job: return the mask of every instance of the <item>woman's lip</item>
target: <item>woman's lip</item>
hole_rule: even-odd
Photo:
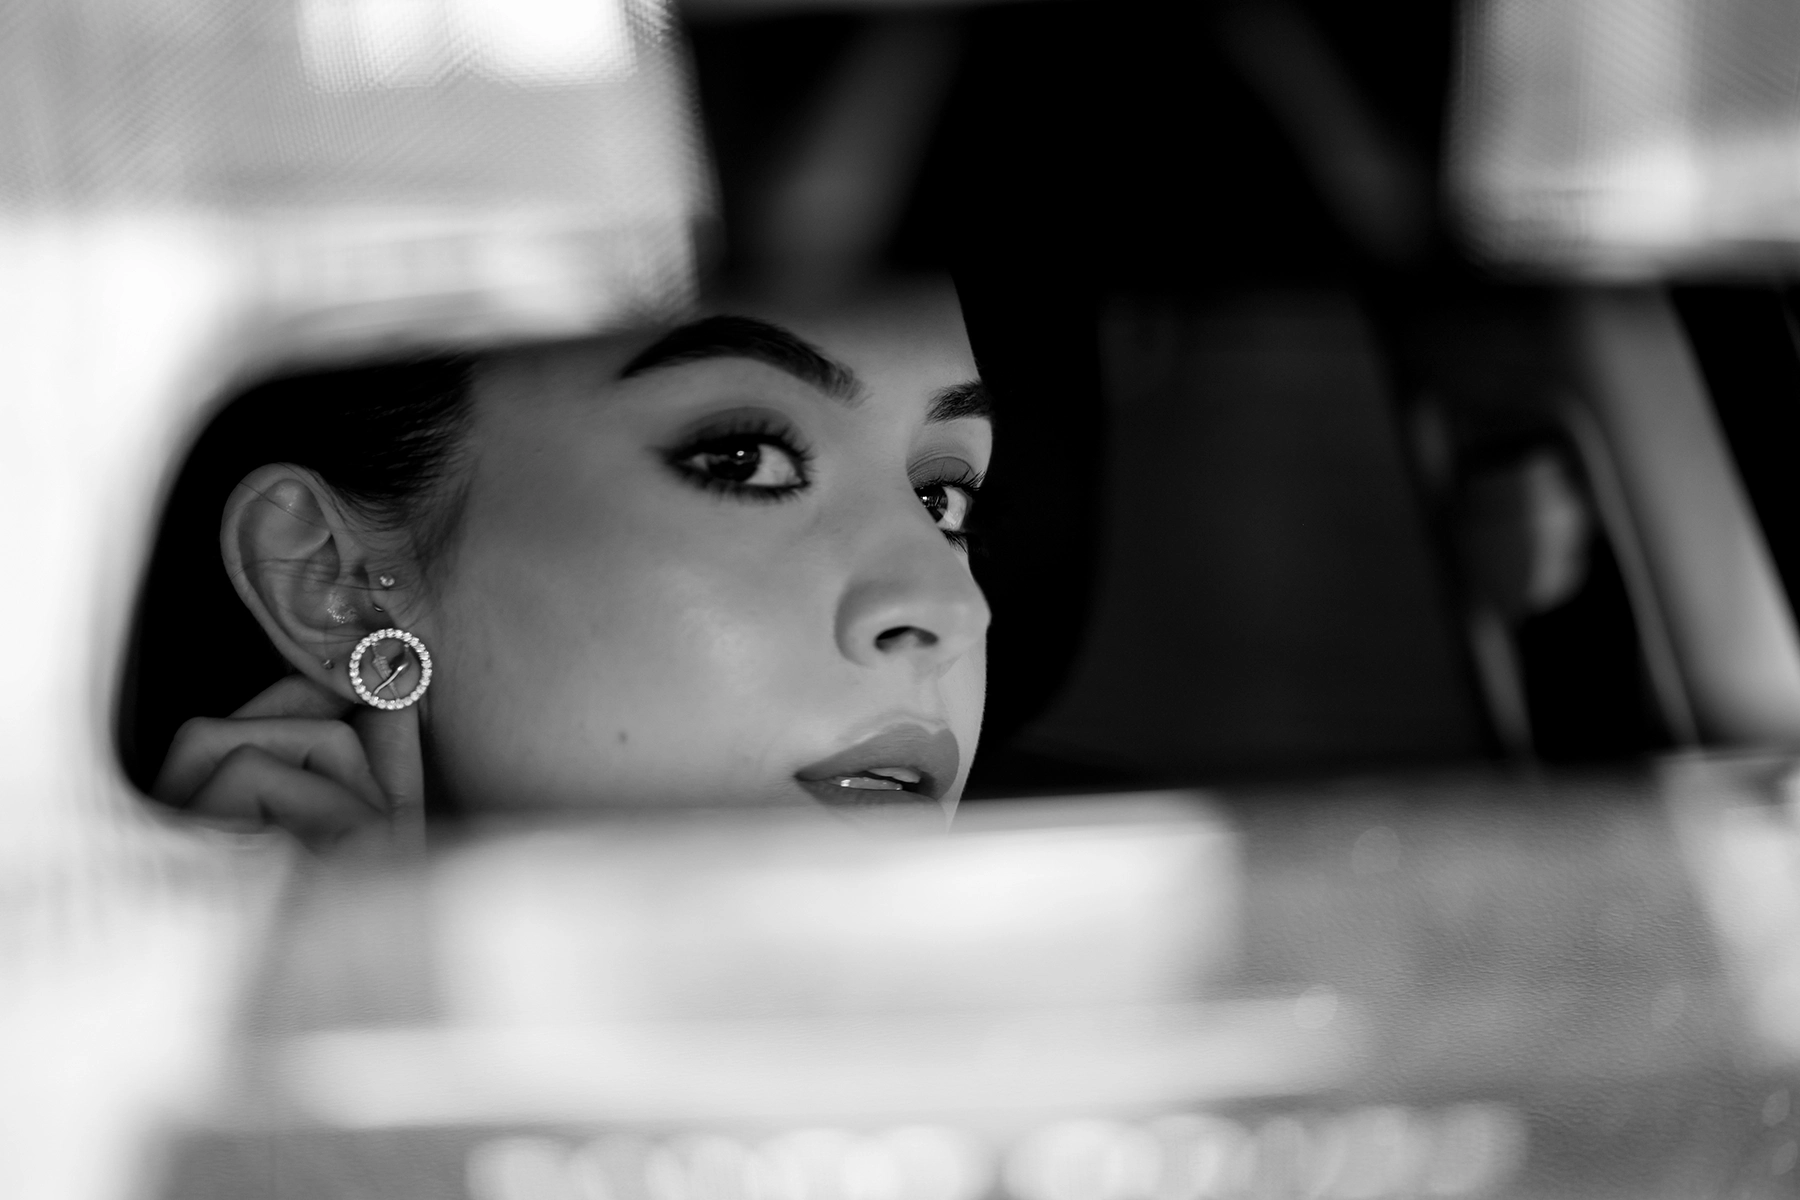
[[[797,771],[795,778],[815,796],[831,804],[866,804],[925,795],[935,802],[948,792],[957,777],[960,761],[959,744],[949,729],[931,730],[916,724],[895,725],[841,752]],[[839,787],[834,781],[840,777],[858,775],[883,767],[907,767],[921,774],[920,782],[904,790],[865,790]]]

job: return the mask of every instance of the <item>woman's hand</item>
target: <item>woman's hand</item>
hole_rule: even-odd
[[[362,709],[346,720],[356,706],[301,675],[290,676],[269,688],[227,718],[194,718],[180,727],[152,791],[156,800],[232,827],[278,825],[315,850],[329,847],[360,828],[387,823],[416,825],[423,801],[417,706],[395,711]]]

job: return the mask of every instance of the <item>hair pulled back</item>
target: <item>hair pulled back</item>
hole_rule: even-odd
[[[243,477],[266,463],[289,463],[315,471],[372,530],[403,533],[415,569],[425,570],[440,556],[455,531],[461,507],[457,465],[471,413],[473,360],[466,356],[446,356],[284,376],[255,385],[228,402],[196,440],[169,494],[139,601],[117,712],[119,747],[128,776],[147,791],[180,724],[195,716],[226,716],[289,671],[237,594],[222,564],[218,535],[226,500]]]

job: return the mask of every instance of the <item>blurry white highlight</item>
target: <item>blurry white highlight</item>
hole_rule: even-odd
[[[1496,1103],[1466,1103],[1424,1112],[1396,1106],[1369,1106],[1337,1112],[1284,1113],[1257,1119],[1181,1111],[1140,1121],[1075,1117],[1043,1124],[1010,1139],[983,1137],[945,1126],[919,1124],[868,1133],[817,1126],[756,1138],[693,1132],[660,1139],[608,1133],[579,1144],[548,1136],[504,1136],[480,1143],[469,1154],[465,1170],[471,1200],[606,1200],[643,1195],[653,1200],[973,1200],[998,1193],[1014,1200],[1217,1200],[1253,1196],[1302,1196],[1322,1200],[1397,1200],[1402,1197],[1464,1198],[1488,1195],[1515,1181],[1526,1159],[1526,1125],[1517,1110]]]
[[[1646,277],[1681,265],[1747,266],[1800,259],[1800,112],[1793,103],[1792,63],[1800,45],[1800,10],[1788,0],[1741,0],[1725,5],[1693,0],[1487,0],[1467,7],[1467,47],[1453,121],[1452,184],[1479,247],[1494,258],[1567,268],[1602,277]]]
[[[358,1027],[298,1025],[276,1058],[273,1088],[320,1122],[347,1129],[520,1121],[893,1121],[954,1112],[1043,1114],[1082,1104],[1159,1105],[1231,1097],[1309,1094],[1345,1083],[1366,1056],[1366,1025],[1350,1004],[1296,1006],[1292,996],[1193,1001],[1235,958],[1242,884],[1238,839],[1218,812],[1188,793],[1097,800],[1090,824],[1059,808],[1067,827],[1018,827],[975,814],[956,834],[875,837],[800,811],[639,832],[630,827],[527,832],[472,843],[438,859],[422,882],[436,926],[432,995],[442,1023]],[[313,920],[349,939],[370,904],[350,878],[321,888]],[[352,968],[374,989],[384,964],[373,960]]]
[[[341,1128],[364,1129],[517,1122],[882,1120],[927,1114],[1047,1113],[1077,1105],[1135,1106],[1252,1097],[1312,1095],[1348,1085],[1368,1062],[1367,1022],[1341,1011],[1325,1029],[1304,1029],[1293,1020],[1293,1002],[1286,999],[1095,1010],[975,1013],[867,1014],[858,1017],[629,1023],[571,1028],[358,1029],[309,1035],[295,1040],[278,1059],[279,1089],[311,1119]]]
[[[1154,810],[1141,826],[976,832],[970,819],[956,836],[919,843],[848,836],[841,829],[789,829],[777,821],[670,840],[540,836],[489,843],[443,861],[432,882],[446,932],[440,959],[443,1003],[456,1020],[474,1025],[573,1025],[597,1018],[822,1013],[942,1005],[1130,1003],[1169,996],[1222,970],[1235,952],[1242,875],[1237,839],[1219,816],[1187,797],[1162,795],[1112,801],[1117,812]],[[655,921],[643,919],[643,897],[656,896]]]
[[[303,61],[310,81],[325,90],[430,86],[463,69],[499,80],[528,85],[572,84],[625,77],[636,61],[624,0],[301,0],[298,16]]]
[[[688,1134],[656,1142],[628,1135],[602,1135],[578,1146],[545,1136],[511,1136],[480,1143],[469,1154],[465,1172],[471,1200],[597,1200],[646,1194],[654,1200],[976,1200],[988,1191],[992,1175],[991,1152],[975,1138],[948,1127],[921,1125],[864,1133],[823,1127],[794,1130],[756,1141],[714,1134]]]
[[[1294,1001],[1294,1023],[1302,1029],[1322,1029],[1328,1026],[1336,1019],[1338,1008],[1338,997],[1336,991],[1328,987],[1315,987],[1309,989]]]
[[[1382,1200],[1401,1196],[1470,1197],[1492,1192],[1515,1176],[1524,1163],[1526,1133],[1522,1116],[1506,1105],[1473,1102],[1426,1113],[1395,1106],[1370,1106],[1337,1113],[1280,1113],[1257,1121],[1194,1113],[1173,1114],[1142,1123],[1097,1119],[1064,1120],[1033,1131],[1007,1151],[1003,1175],[1015,1200],[1199,1200],[1243,1196],[1302,1196],[1333,1200]]]
[[[1673,826],[1721,942],[1732,983],[1745,1005],[1753,1053],[1762,1064],[1789,1068],[1800,1063],[1800,808],[1767,806],[1754,794],[1731,795],[1729,778],[1700,760],[1677,761],[1666,766]]]

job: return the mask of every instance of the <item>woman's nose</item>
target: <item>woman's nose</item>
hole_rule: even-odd
[[[836,637],[842,654],[865,667],[907,660],[922,672],[948,665],[983,640],[992,616],[985,598],[963,561],[934,528],[870,550],[864,565],[846,589],[839,606]]]

